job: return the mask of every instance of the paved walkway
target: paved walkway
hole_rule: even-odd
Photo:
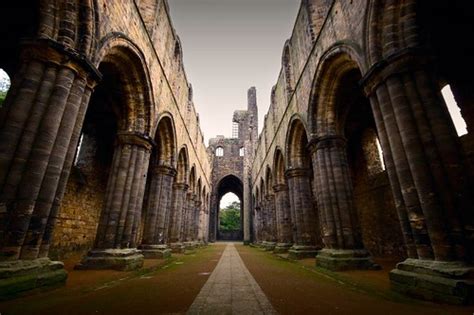
[[[277,314],[261,289],[242,261],[233,243],[228,243],[218,264],[189,309],[187,314]]]

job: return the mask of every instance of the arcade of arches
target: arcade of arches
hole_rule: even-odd
[[[76,253],[83,257],[74,268],[129,270],[141,268],[145,259],[163,259],[218,240],[219,202],[224,194],[232,192],[240,199],[243,242],[294,260],[316,258],[316,266],[334,271],[380,269],[379,260],[390,259],[399,262],[389,274],[392,289],[417,298],[455,304],[474,303],[474,217],[472,193],[474,143],[473,64],[465,34],[473,29],[471,12],[463,1],[455,1],[447,9],[435,1],[343,0],[302,0],[291,38],[283,44],[282,69],[272,90],[271,104],[259,135],[256,88],[249,88],[247,109],[234,111],[232,139],[217,135],[206,148],[193,101],[191,84],[185,78],[180,39],[173,29],[166,0],[109,1],[99,0],[37,1],[30,5],[1,3],[0,40],[0,65],[13,81],[0,111],[0,296],[4,297],[66,282],[67,274],[61,261]],[[449,83],[468,133],[458,136],[440,90]]]

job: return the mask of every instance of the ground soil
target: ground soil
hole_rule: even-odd
[[[237,249],[246,266],[258,283],[278,313],[283,314],[378,314],[390,315],[394,314],[415,315],[427,314],[440,315],[474,314],[474,307],[459,307],[422,302],[404,297],[389,290],[388,271],[393,263],[389,262],[382,262],[385,268],[381,271],[362,271],[334,273],[315,268],[315,259],[310,259],[297,262],[292,262],[259,249],[241,245],[236,245]]]
[[[86,314],[184,314],[192,303],[216,265],[225,247],[225,244],[217,244],[203,249],[198,249],[193,253],[186,255],[176,255],[170,260],[146,260],[144,269],[133,272],[105,271],[71,271],[78,257],[72,257],[66,261],[65,265],[70,271],[66,286],[55,290],[0,303],[0,315],[28,314],[32,315],[41,314],[65,314],[69,315]]]

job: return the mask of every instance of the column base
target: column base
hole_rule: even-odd
[[[349,250],[335,249],[323,249],[318,252],[316,259],[316,266],[328,269],[333,271],[354,270],[375,270],[380,269],[380,266],[374,263],[371,258],[369,253],[364,249]]]
[[[48,258],[38,258],[40,259],[28,260],[22,260],[6,261],[0,262],[0,300],[4,300],[9,299],[28,293],[29,291],[46,289],[60,286],[65,284],[67,277],[67,273],[64,269],[63,263],[58,261],[52,261]]]
[[[103,269],[110,269],[122,271],[127,271],[139,269],[143,266],[144,257],[139,250],[135,249],[96,249],[88,252],[87,256],[85,256],[79,264],[75,266],[75,269],[80,270],[86,270],[90,269],[94,270]]]
[[[196,242],[194,241],[186,241],[188,242],[184,242],[183,244],[185,248],[185,250],[193,250],[197,248],[198,246]]]
[[[243,243],[244,246],[248,246],[252,244],[251,243],[249,240],[244,240]]]
[[[293,245],[288,251],[288,258],[294,260],[298,260],[306,258],[314,258],[320,248],[319,248],[315,246],[297,245]]]
[[[276,245],[276,242],[266,241],[264,241],[263,244],[263,249],[266,251],[273,251]]]
[[[154,245],[145,245],[141,244],[139,248],[140,249],[142,254],[145,258],[146,259],[165,259],[171,257],[171,251],[168,246],[164,244]]]
[[[460,262],[441,262],[429,260],[411,259],[407,259],[397,264],[396,268],[390,272],[390,277],[392,289],[407,295],[424,300],[440,302],[451,304],[460,304],[462,305],[474,303],[474,267],[466,265]]]
[[[287,253],[289,250],[293,245],[292,243],[277,243],[273,251],[273,253],[278,254]]]
[[[182,242],[178,242],[174,243],[171,243],[170,246],[172,253],[184,253],[185,249],[185,247]]]

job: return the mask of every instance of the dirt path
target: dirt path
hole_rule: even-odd
[[[357,285],[345,284],[342,278],[334,279],[330,273],[315,272],[314,268],[310,268],[304,264],[287,261],[255,248],[241,245],[236,245],[237,249],[246,266],[258,283],[276,310],[281,314],[378,314],[389,315],[393,314],[416,315],[426,314],[441,315],[474,314],[474,307],[457,307],[421,302],[406,298],[394,293],[379,292],[370,279],[366,281],[365,286],[360,286],[360,277]]]
[[[143,272],[87,271],[71,271],[67,286],[48,292],[0,303],[0,313],[4,315],[25,314],[33,315],[40,314],[64,314],[68,315],[85,314],[147,314],[168,313],[181,314],[185,313],[197,295],[215,267],[225,247],[225,244],[216,244],[206,248],[197,250],[195,254],[178,256],[158,267],[155,271]],[[150,265],[149,260],[146,265]]]

